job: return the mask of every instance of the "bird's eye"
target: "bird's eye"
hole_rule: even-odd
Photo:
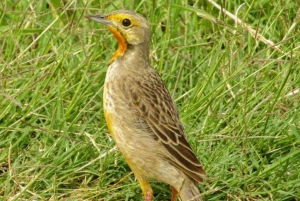
[[[122,25],[126,27],[127,27],[131,25],[131,21],[129,19],[125,19],[122,21]]]

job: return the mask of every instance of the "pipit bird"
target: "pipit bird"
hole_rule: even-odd
[[[140,184],[146,201],[151,201],[153,197],[153,192],[147,178],[153,178],[171,185],[172,195],[172,201],[175,201],[179,195],[182,201],[197,201],[202,200],[197,185],[198,182],[203,182],[205,174],[199,161],[195,155],[188,142],[176,107],[164,83],[158,74],[150,65],[149,59],[150,39],[150,28],[146,19],[138,13],[126,10],[118,10],[105,15],[96,14],[86,16],[87,18],[105,25],[112,33],[118,41],[118,49],[110,60],[108,69],[105,80],[103,97],[104,113],[107,125],[110,133],[115,142]]]

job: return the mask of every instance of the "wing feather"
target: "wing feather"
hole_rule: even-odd
[[[149,127],[153,133],[153,138],[159,140],[165,148],[168,154],[165,155],[166,159],[175,166],[195,180],[202,182],[205,175],[205,173],[199,161],[195,155],[188,142],[175,105],[165,85],[155,70],[149,67],[150,73],[141,80],[132,79],[132,83],[126,87],[132,105],[135,107],[143,121]]]

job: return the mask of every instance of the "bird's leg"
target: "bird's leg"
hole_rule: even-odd
[[[149,189],[145,195],[145,201],[152,201],[153,197],[152,188],[150,191]]]
[[[144,175],[135,174],[141,186],[145,199],[145,201],[152,201],[153,197],[153,191],[146,177],[142,176]]]
[[[172,186],[170,186],[172,192],[172,196],[171,201],[176,201],[178,196],[178,191]]]

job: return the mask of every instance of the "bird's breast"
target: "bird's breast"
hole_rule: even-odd
[[[119,131],[116,130],[121,130],[125,123],[127,123],[130,121],[129,116],[132,116],[132,111],[129,106],[131,101],[126,96],[126,90],[124,86],[126,81],[126,77],[122,71],[122,66],[116,65],[114,61],[109,67],[106,76],[104,85],[103,104],[104,110],[104,114],[108,128],[114,139],[114,135]]]

